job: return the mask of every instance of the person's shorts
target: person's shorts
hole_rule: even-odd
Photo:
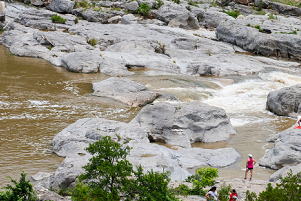
[[[252,170],[254,168],[248,168],[246,169]]]

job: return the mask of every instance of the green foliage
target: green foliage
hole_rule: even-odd
[[[161,42],[157,41],[157,42],[159,46],[157,47],[156,45],[155,50],[155,52],[158,53],[162,54],[166,54],[166,48],[165,50],[166,45],[162,44]]]
[[[2,187],[7,191],[0,192],[0,200],[3,201],[36,201],[37,199],[36,194],[33,189],[33,187],[29,180],[25,181],[26,174],[23,170],[21,173],[21,176],[18,182],[10,177],[6,177],[11,179],[11,183],[12,181],[15,185],[15,187],[12,186],[8,184],[6,187]]]
[[[87,42],[92,46],[98,45],[96,44],[98,43],[97,39],[93,38],[92,39],[88,39]]]
[[[155,0],[155,2],[154,2],[152,7],[153,9],[157,9],[158,10],[163,4],[164,6],[164,2],[161,0]]]
[[[270,0],[276,2],[277,2],[288,5],[292,6],[299,7],[301,8],[301,4],[300,1],[296,0]]]
[[[145,174],[143,174],[143,170],[141,166],[137,166],[137,171],[134,171],[135,179],[128,180],[128,182],[124,189],[127,195],[127,199],[128,201],[132,200],[147,201],[158,201],[156,200],[165,201],[173,201],[178,200],[168,189],[168,184],[170,180],[169,178],[170,174],[169,172],[165,172],[161,173],[152,171],[154,170],[149,171]]]
[[[179,0],[172,0],[174,3],[179,4],[182,2]]]
[[[66,20],[60,16],[59,16],[56,14],[52,16],[51,17],[52,22],[56,23],[65,24]]]
[[[220,187],[220,189],[218,191],[218,196],[220,201],[228,201],[230,197],[229,193],[232,189],[230,184],[228,185],[227,186],[224,182]]]
[[[255,25],[255,28],[259,30],[259,32],[263,32],[263,29],[261,29],[260,25]]]
[[[188,1],[188,4],[192,6],[199,7],[196,2],[190,1]]]
[[[203,188],[214,185],[216,183],[214,180],[214,178],[218,177],[218,168],[204,167],[196,170],[196,174],[189,177],[188,177],[187,181],[193,183],[194,187],[196,193],[201,195],[202,194],[204,193]]]
[[[236,19],[239,15],[241,15],[238,10],[227,11],[223,10],[222,12],[223,12],[229,15],[230,16],[231,16]]]
[[[170,173],[168,172],[159,173],[152,170],[144,174],[141,166],[137,166],[137,171],[134,171],[131,164],[126,160],[126,156],[129,154],[130,148],[113,141],[108,136],[90,145],[86,150],[93,155],[88,164],[83,167],[86,172],[78,177],[79,181],[75,186],[71,193],[72,200],[77,201],[116,201],[120,200],[120,193],[128,200],[149,201],[163,200],[161,201],[174,201],[178,200],[168,189],[168,184],[170,180]]]
[[[143,2],[139,8],[137,8],[136,13],[138,13],[146,17],[147,17],[150,10],[150,6],[149,8],[148,4],[144,3]]]
[[[275,17],[272,13],[267,15],[269,16],[268,19],[278,19],[276,15]]]
[[[250,22],[249,24],[248,22],[247,26],[251,26]]]
[[[261,192],[257,198],[256,194],[253,192],[251,193],[247,191],[246,194],[246,201],[288,201],[286,200],[293,201],[299,201],[301,196],[301,172],[295,175],[294,176],[291,170],[290,171],[285,178],[280,177],[280,183],[276,183],[276,188],[272,187],[271,183],[269,183],[265,191]]]
[[[180,184],[179,186],[173,189],[172,190],[172,191],[174,194],[179,195],[187,196],[191,194],[191,189],[189,187],[184,184]]]
[[[191,11],[191,7],[190,6],[186,6],[186,9],[190,11]]]
[[[288,33],[288,34],[292,34],[297,35],[297,31],[295,30],[293,31]]]
[[[87,179],[89,180],[88,185],[93,194],[98,194],[102,195],[104,200],[120,200],[119,194],[122,190],[123,184],[127,181],[127,177],[131,176],[132,170],[132,166],[126,158],[129,153],[130,149],[128,146],[123,148],[120,144],[111,140],[111,137],[107,136],[100,140],[88,146],[85,150],[94,156],[92,157],[87,165],[83,167],[85,173],[79,176],[79,182]]]
[[[0,26],[0,34],[2,34],[3,30],[2,26],[1,28]]]

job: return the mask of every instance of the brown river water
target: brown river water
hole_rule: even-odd
[[[121,121],[128,122],[137,115],[141,108],[131,108],[108,99],[91,96],[92,90],[92,83],[103,80],[110,77],[100,74],[87,74],[71,73],[60,67],[54,67],[48,62],[41,59],[20,57],[13,56],[5,46],[0,45],[0,180],[0,187],[9,183],[9,179],[4,177],[9,176],[16,179],[20,177],[20,173],[23,169],[29,177],[40,171],[47,172],[53,172],[63,160],[51,152],[51,141],[55,135],[70,124],[81,118],[92,117],[101,117]],[[173,94],[182,102],[196,101],[200,100],[212,105],[221,107],[226,110],[237,133],[228,141],[209,144],[201,143],[196,143],[192,146],[212,149],[230,147],[234,148],[243,156],[238,162],[226,168],[219,168],[220,179],[233,178],[243,178],[245,163],[247,159],[247,154],[252,153],[255,160],[259,161],[267,149],[274,145],[264,142],[267,138],[291,126],[296,120],[285,117],[278,117],[265,110],[265,103],[268,92],[283,87],[301,83],[301,77],[280,73],[261,74],[259,78],[250,78],[242,80],[236,80],[235,84],[229,85],[232,80],[223,78],[185,76],[145,76],[141,70],[134,70],[137,74],[129,78],[147,86],[151,90]],[[254,179],[262,179],[267,180],[274,171],[256,166],[254,172]]]

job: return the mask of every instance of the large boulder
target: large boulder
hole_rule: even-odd
[[[188,12],[188,10],[176,4],[164,4],[156,13],[157,18],[162,21],[169,24],[169,26],[178,27],[186,29],[196,29],[200,28],[197,18],[192,13]]]
[[[278,115],[283,116],[290,116],[294,117],[301,113],[301,104],[300,106],[301,98],[301,83],[300,85],[296,85],[291,87],[286,87],[276,91],[273,91],[268,94],[266,106],[267,110],[268,110]]]
[[[47,5],[47,9],[49,9],[55,12],[62,13],[71,13],[73,9],[75,4],[74,1],[68,0],[52,0],[51,4],[48,7]]]
[[[257,29],[247,25],[244,21],[240,22],[236,20],[225,20],[219,24],[219,25],[216,29],[216,35],[219,40],[231,43],[236,45],[246,50],[260,55],[269,56],[273,56],[287,58],[295,60],[301,60],[301,40],[300,36],[293,34],[278,34],[276,33],[272,34],[268,34],[264,32],[261,32]],[[270,33],[270,30],[266,30],[265,31]]]
[[[173,104],[161,102],[145,106],[131,122],[131,124],[136,124],[149,130],[149,137],[151,141],[159,141],[174,145],[185,147],[190,147],[192,142],[215,142],[229,139],[231,134],[236,134],[236,132],[232,126],[229,117],[222,108],[214,107],[201,102],[181,103]]]
[[[274,10],[278,11],[279,13],[279,14],[295,16],[299,17],[301,14],[301,8],[300,8],[293,6],[286,5],[276,2],[269,1],[269,6]]]
[[[267,151],[264,156],[261,160],[259,164],[259,165],[267,167],[274,169],[279,169],[286,166],[291,165],[296,165],[301,163],[301,130],[297,129],[289,128],[279,134],[279,138],[275,141],[274,147]]]
[[[143,85],[133,81],[127,79],[121,78],[113,77],[97,83],[93,83],[93,88],[94,92],[92,95],[96,96],[105,97],[111,98],[119,102],[124,103],[130,106],[134,107],[143,106],[149,103],[154,101],[159,95],[158,93],[149,91],[145,91],[146,87]]]
[[[284,177],[287,176],[287,172],[288,174],[291,170],[293,175],[294,175],[300,172],[301,172],[301,163],[295,166],[286,166],[280,169],[274,173],[269,177],[269,181],[273,182],[277,182],[280,178],[280,177]]]

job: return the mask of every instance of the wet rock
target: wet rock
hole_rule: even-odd
[[[204,103],[199,102],[185,103],[172,104],[161,102],[145,106],[131,122],[132,123],[147,128],[149,131],[149,137],[151,141],[164,142],[168,144],[176,145],[184,147],[190,147],[190,144],[196,142],[215,142],[229,139],[231,134],[237,134],[230,122],[230,119],[222,108],[214,107]]]
[[[301,85],[295,85],[291,87],[286,87],[276,91],[273,91],[268,94],[266,106],[267,110],[268,110],[280,116],[289,116],[296,117],[297,115],[301,113],[301,104],[300,106],[301,100]]]
[[[48,7],[47,5],[47,9],[51,10],[55,12],[62,13],[71,13],[75,4],[73,1],[69,0],[52,0],[51,4]]]
[[[296,165],[301,163],[301,130],[297,129],[289,128],[279,134],[279,138],[275,141],[274,147],[267,151],[264,156],[261,160],[259,164],[259,165],[267,167],[274,169],[279,169],[286,166],[291,165]]]
[[[293,174],[294,175],[300,172],[301,172],[301,164],[299,164],[295,166],[286,166],[280,169],[274,173],[269,177],[269,181],[273,182],[277,182],[280,178],[280,177],[284,177],[288,175],[286,174],[290,172],[290,170],[291,170]]]
[[[274,10],[278,11],[280,14],[293,16],[297,16],[297,17],[301,15],[301,8],[296,7],[282,4],[277,2],[274,2],[270,1],[269,4],[270,7]]]
[[[156,15],[159,20],[163,21],[173,27],[178,27],[186,29],[197,29],[201,26],[199,26],[197,18],[191,13],[186,9],[176,4],[163,4],[165,5],[161,6]]]
[[[159,95],[158,93],[149,91],[144,91],[146,90],[145,86],[127,79],[113,77],[97,83],[93,83],[93,89],[94,91],[92,95],[97,96],[104,97],[108,97],[113,99],[119,102],[124,103],[130,106],[134,107],[143,106],[154,101]]]
[[[138,18],[136,17],[132,14],[126,14],[128,15],[124,15],[121,20],[121,24],[137,24]]]
[[[51,174],[50,173],[42,172],[38,172],[38,173],[32,176],[31,179],[31,180],[36,181],[42,180],[51,176]]]

